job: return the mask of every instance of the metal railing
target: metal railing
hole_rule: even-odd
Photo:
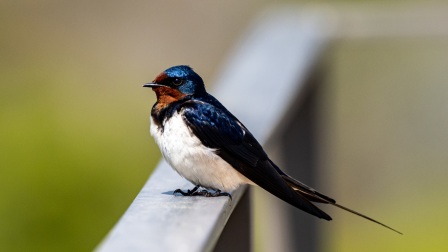
[[[394,33],[389,25],[385,31],[376,26],[375,18],[365,18],[363,22],[359,22],[357,12],[322,8],[310,8],[299,11],[294,7],[268,10],[255,21],[229,58],[210,93],[220,100],[236,117],[240,119],[266,149],[269,155],[292,176],[309,181],[316,180],[315,168],[316,164],[316,102],[319,89],[324,82],[326,65],[323,56],[334,39],[348,38],[352,39],[380,36],[389,37],[394,34],[400,36],[419,35],[423,29],[422,36],[426,36],[434,16],[429,13],[430,20],[419,14],[422,21],[421,28],[411,27],[407,30]],[[192,185],[173,171],[165,161],[161,161],[139,194],[126,212],[97,249],[101,252],[124,251],[251,251],[251,193],[245,185],[232,192],[232,201],[227,197],[210,198],[173,196],[173,191],[178,188],[191,189]],[[302,251],[315,251],[317,247],[317,218],[297,214],[274,205],[271,209],[277,209],[277,214],[266,221],[275,251],[290,251],[300,247]],[[448,27],[437,27],[432,34],[447,36]],[[402,17],[403,22],[414,16],[406,14]],[[356,24],[348,28],[342,24],[349,22]],[[302,169],[291,169],[299,164]],[[288,233],[294,233],[294,238],[288,237]],[[277,232],[286,227],[289,231]],[[362,29],[362,25],[370,29]]]

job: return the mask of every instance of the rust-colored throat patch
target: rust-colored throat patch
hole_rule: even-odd
[[[158,105],[156,106],[161,108],[160,109],[168,105],[173,102],[175,102],[181,99],[186,96],[188,94],[184,94],[177,90],[172,88],[166,87],[153,87],[152,90],[156,93]]]

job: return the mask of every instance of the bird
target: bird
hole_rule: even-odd
[[[319,218],[330,221],[331,217],[311,202],[333,205],[383,226],[400,234],[402,233],[378,221],[336,203],[336,201],[299,181],[283,172],[268,156],[261,145],[246,127],[214,97],[206,91],[203,79],[188,65],[178,65],[167,69],[161,73],[151,82],[142,86],[151,88],[155,92],[157,99],[151,110],[150,124],[150,132],[158,146],[164,159],[177,173],[196,186],[191,190],[183,191],[179,189],[174,190],[174,195],[193,196],[202,195],[208,197],[229,196],[231,201],[231,191],[244,184],[254,185],[258,186],[291,205]]]

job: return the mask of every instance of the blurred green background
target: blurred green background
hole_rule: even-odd
[[[149,111],[156,98],[151,91],[140,87],[166,68],[180,64],[189,64],[210,84],[235,42],[258,13],[272,3],[311,3],[316,1],[201,1],[197,0],[155,1],[51,1],[12,1],[2,0],[0,7],[0,251],[90,251],[98,244],[125,211],[145,182],[161,156],[149,132]],[[448,251],[448,200],[446,196],[448,172],[448,70],[448,45],[446,40],[400,39],[373,41],[341,42],[334,46],[330,56],[330,83],[324,105],[326,126],[325,167],[329,168],[320,187],[345,204],[365,214],[374,212],[376,218],[403,232],[406,236],[400,236],[340,211],[328,211],[335,220],[322,226],[326,238],[321,247],[325,251]]]

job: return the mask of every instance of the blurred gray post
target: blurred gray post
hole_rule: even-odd
[[[293,121],[287,126],[288,128],[285,133],[281,138],[283,149],[282,157],[285,165],[285,169],[292,177],[297,178],[306,184],[316,187],[318,180],[317,169],[318,161],[317,134],[318,136],[317,119],[318,115],[317,113],[318,93],[320,77],[315,75],[310,80],[310,88],[302,104],[296,112],[291,114]],[[293,207],[289,207],[289,214],[292,221],[292,228],[291,232],[294,236],[292,247],[297,251],[306,251],[310,252],[318,250],[318,222],[323,220],[308,215]]]
[[[250,188],[248,188],[240,200],[229,219],[225,226],[223,231],[215,247],[214,252],[226,252],[230,251],[235,252],[248,252],[252,251],[252,240],[251,223],[252,225],[251,216],[251,201]]]
[[[274,146],[267,148],[277,148],[276,156],[281,164],[282,169],[291,176],[312,187],[317,187],[318,179],[318,136],[319,132],[318,121],[319,114],[318,107],[320,93],[318,92],[324,83],[324,77],[325,71],[322,71],[322,62],[311,72],[310,72],[305,85],[306,87],[300,98],[298,97],[295,104],[290,108],[288,120],[285,120],[284,130],[278,133],[272,144]],[[319,238],[318,222],[325,221],[314,217],[296,208],[289,205],[284,205],[284,210],[285,218],[289,222],[285,228],[289,228],[288,243],[288,251],[304,251],[311,252],[319,250],[318,242]]]

